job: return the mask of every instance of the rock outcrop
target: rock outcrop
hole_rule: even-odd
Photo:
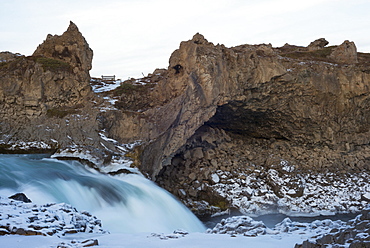
[[[92,51],[83,37],[75,25],[72,21],[67,31],[61,36],[54,36],[48,35],[46,40],[36,50],[31,57],[18,56],[17,59],[8,60],[2,64],[1,69],[0,99],[3,104],[1,109],[2,116],[11,118],[17,116],[37,117],[43,114],[62,108],[74,107],[82,104],[85,97],[91,93],[89,70],[91,69],[92,55]]]
[[[2,150],[7,152],[23,142],[43,144],[49,149],[56,149],[59,154],[70,150],[72,155],[79,151],[97,158],[94,162],[98,168],[108,163],[116,156],[126,156],[147,176],[175,194],[185,202],[201,201],[223,208],[230,206],[228,200],[214,191],[211,186],[221,179],[216,171],[261,173],[260,179],[265,181],[266,172],[279,166],[281,161],[286,161],[298,171],[347,173],[369,171],[370,164],[370,54],[358,53],[353,42],[346,41],[338,46],[327,46],[326,39],[319,39],[305,48],[288,44],[276,49],[271,44],[243,45],[229,48],[209,42],[201,34],[197,34],[189,41],[181,42],[180,47],[171,55],[168,69],[157,70],[143,79],[125,81],[116,90],[95,94],[91,91],[89,71],[91,67],[92,51],[75,25],[71,23],[67,31],[61,36],[48,36],[31,57],[4,55],[0,67],[0,141]],[[290,197],[300,197],[303,191],[298,182],[290,192]],[[277,195],[284,196],[279,187],[270,180],[270,187]],[[122,144],[136,144],[131,150],[122,149]]]
[[[50,204],[40,205],[19,201],[10,200],[0,197],[0,235],[34,235],[53,236],[51,235],[63,236],[67,234],[72,234],[80,232],[89,233],[107,233],[102,228],[101,220],[98,219],[86,211],[80,212],[68,204]]]
[[[338,63],[353,64],[358,62],[357,53],[357,49],[354,43],[347,40],[346,40],[339,46],[334,50],[330,56],[332,58]]]
[[[99,111],[93,108],[93,101],[95,97],[91,88],[89,71],[91,67],[93,52],[75,24],[71,22],[66,32],[61,35],[48,35],[46,39],[36,50],[32,56],[22,56],[18,54],[2,53],[0,57],[2,61],[0,65],[0,151],[5,152],[40,152],[54,151],[59,148],[63,149],[67,147],[91,147],[86,150],[106,149],[101,144],[106,142],[99,137],[97,115]]]
[[[360,153],[369,144],[369,75],[366,63],[356,67],[353,59],[345,60],[341,58],[343,46],[322,48],[312,52],[308,49],[285,46],[281,48],[274,48],[270,45],[246,45],[230,48],[210,43],[198,33],[192,40],[181,43],[180,48],[171,55],[169,69],[162,73],[151,89],[144,92],[149,104],[136,113],[133,121],[142,125],[123,123],[108,121],[109,131],[116,140],[127,140],[127,133],[149,144],[143,147],[141,169],[149,174],[151,178],[155,178],[163,167],[171,164],[171,159],[186,147],[186,142],[200,127],[204,125],[234,133],[242,134],[245,138],[269,140],[273,143],[284,142],[290,147],[300,147],[305,150],[328,149],[328,153],[341,155],[338,160],[324,159],[321,163],[328,167],[339,164],[345,165],[351,160],[351,167],[356,166],[361,168],[368,163],[368,152]],[[311,168],[311,164],[293,152],[294,157],[298,158],[300,166],[307,165]],[[361,54],[362,60],[367,61],[369,56]],[[112,119],[108,113],[106,120]],[[125,133],[118,130],[127,130]],[[353,154],[360,152],[359,156]],[[125,97],[130,94],[124,93]]]
[[[124,142],[134,138],[142,141],[142,145],[137,151],[140,169],[159,184],[177,196],[191,207],[206,200],[211,205],[223,208],[229,206],[229,202],[212,189],[218,170],[229,172],[231,177],[256,171],[263,177],[269,170],[280,166],[282,161],[288,161],[289,165],[295,168],[294,177],[299,178],[301,174],[310,171],[317,173],[358,173],[369,170],[370,115],[369,108],[370,94],[369,54],[358,53],[352,43],[345,42],[341,45],[327,47],[325,39],[311,43],[311,48],[288,45],[276,49],[269,45],[245,45],[229,48],[211,43],[198,33],[191,40],[181,43],[180,48],[172,54],[168,69],[157,72],[144,79],[145,85],[136,86],[132,82],[126,82],[115,92],[120,92],[116,106],[125,112],[105,113],[103,126],[113,138]],[[299,181],[292,183],[289,197],[302,197],[304,189]],[[270,180],[269,187],[278,197],[284,197],[279,190],[281,186]]]
[[[309,51],[314,51],[322,49],[327,45],[330,43],[324,38],[319,38],[321,39],[318,39],[310,43],[307,48],[308,48]]]
[[[91,70],[92,66],[93,51],[89,46],[85,39],[79,31],[78,27],[71,21],[66,33],[65,31],[61,36],[57,35],[48,35],[45,41],[41,44],[38,47],[35,51],[32,56],[37,57],[53,58],[59,60],[63,61],[69,64],[72,68],[73,73],[79,74],[81,81],[85,82],[90,80],[89,75],[89,71]]]

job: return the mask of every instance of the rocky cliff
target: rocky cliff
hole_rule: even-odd
[[[290,189],[290,197],[301,197],[305,189],[303,180],[298,177],[309,170],[318,173],[326,172],[345,173],[368,171],[370,164],[369,150],[370,132],[369,89],[370,85],[369,70],[369,54],[358,53],[353,42],[345,41],[342,45],[326,47],[327,42],[321,38],[321,45],[314,47],[315,42],[308,47],[298,47],[287,44],[280,48],[274,48],[270,45],[246,45],[230,48],[210,43],[201,34],[196,34],[192,40],[181,43],[180,48],[172,54],[168,70],[155,73],[147,81],[153,83],[151,90],[144,93],[148,106],[142,106],[135,118],[143,120],[137,136],[147,145],[142,147],[140,168],[161,185],[185,201],[204,200],[218,206],[226,206],[230,204],[226,198],[231,192],[223,193],[224,198],[214,192],[214,184],[219,182],[217,171],[225,171],[230,174],[223,180],[227,184],[232,184],[233,179],[242,177],[244,173],[257,173],[256,177],[268,182],[266,187],[279,198],[285,197]],[[278,175],[294,178],[285,193],[282,185],[268,177],[270,169],[277,170]],[[122,137],[119,132],[123,127],[112,122],[109,129],[116,140]],[[125,102],[131,93],[124,92],[121,97],[121,101]],[[281,168],[290,165],[295,171],[289,173]],[[259,185],[254,185],[251,190],[258,190]],[[123,104],[117,106],[129,106]]]
[[[261,187],[256,184],[247,192],[241,190],[246,199],[269,192],[279,199],[303,197],[305,189],[305,180],[301,178],[302,173],[360,173],[370,171],[370,55],[357,52],[355,43],[347,41],[338,46],[329,46],[325,38],[314,41],[307,48],[287,44],[275,49],[271,44],[243,45],[229,48],[209,42],[198,33],[189,41],[181,42],[180,47],[171,55],[167,69],[158,69],[144,78],[125,81],[115,90],[96,94],[91,90],[89,72],[91,67],[92,51],[75,25],[71,23],[67,31],[61,36],[49,36],[30,58],[2,53],[3,61],[0,65],[0,76],[1,141],[4,151],[14,150],[19,142],[41,142],[61,154],[76,149],[97,158],[94,162],[101,169],[117,156],[129,157],[139,169],[150,178],[173,193],[190,206],[196,201],[224,208],[233,204],[227,193],[217,188],[219,183],[234,184],[236,179],[241,180],[238,185],[243,188],[253,184],[246,181],[249,176],[264,182],[267,192],[259,192]],[[124,144],[137,144],[131,149],[119,149]],[[286,183],[278,183],[278,179],[284,179]],[[286,182],[286,177],[292,178],[291,182]]]
[[[137,138],[150,143],[143,148],[141,168],[154,178],[164,166],[168,166],[175,155],[184,150],[187,141],[203,126],[219,129],[251,139],[270,141],[269,147],[284,144],[292,148],[327,150],[340,155],[338,164],[362,167],[366,161],[361,155],[351,163],[343,157],[356,157],[354,153],[366,148],[369,142],[369,85],[368,54],[357,54],[354,43],[346,41],[340,46],[326,47],[313,51],[307,48],[287,45],[280,48],[274,48],[270,45],[246,45],[230,48],[219,45],[215,46],[198,33],[189,41],[181,43],[180,48],[171,55],[169,69],[153,75],[148,81],[152,84],[150,90],[142,91],[145,104],[140,109],[128,108],[127,99],[139,92],[124,92],[116,105],[126,111],[135,112],[137,120],[144,119],[143,124],[135,126]],[[124,128],[118,122],[110,122],[110,131],[114,138],[121,139],[135,132],[129,129],[125,134],[118,132]],[[309,168],[318,163],[322,166],[332,167],[334,163],[313,159],[309,163]],[[290,151],[289,156],[299,159],[298,151]],[[130,102],[140,102],[141,97],[137,96]],[[302,161],[299,166],[308,164]]]
[[[93,52],[75,24],[71,22],[66,32],[61,35],[48,35],[46,39],[36,50],[32,56],[24,56],[7,52],[1,53],[0,74],[0,148],[1,152],[43,152],[72,147],[83,149],[90,146],[90,150],[104,150],[98,131],[98,124],[96,117],[99,112],[93,106],[96,98],[91,88],[89,71],[91,67]]]

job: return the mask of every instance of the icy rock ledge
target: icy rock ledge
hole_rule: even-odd
[[[55,235],[62,236],[66,234],[71,234],[80,232],[91,233],[106,233],[102,228],[101,221],[86,211],[80,212],[71,206],[65,203],[57,204],[53,203],[44,205],[37,205],[32,203],[28,203],[0,197],[0,235],[16,234],[19,235],[39,235],[48,236]]]
[[[262,235],[274,235],[278,237],[282,235],[296,234],[303,235],[307,235],[311,237],[329,233],[331,230],[346,227],[346,222],[340,221],[341,220],[333,221],[328,219],[326,220],[317,220],[310,223],[304,223],[291,221],[289,218],[286,218],[281,222],[275,225],[272,229],[265,226],[265,224],[261,221],[256,221],[250,217],[246,216],[234,216],[223,220],[219,223],[212,229],[208,229],[206,233],[217,234],[226,234],[230,235],[234,237],[240,235],[251,237]]]
[[[370,207],[362,210],[361,215],[359,215],[354,219],[349,221],[348,225],[337,228],[333,228],[329,233],[318,236],[320,237],[315,237],[315,239],[309,239],[305,241],[301,244],[297,244],[294,248],[309,248],[332,247],[338,247],[361,248],[370,247]]]

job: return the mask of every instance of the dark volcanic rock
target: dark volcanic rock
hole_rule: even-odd
[[[21,201],[27,203],[33,202],[23,193],[17,193],[7,198],[12,199],[19,201]]]

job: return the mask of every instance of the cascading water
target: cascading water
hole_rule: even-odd
[[[54,202],[59,203],[63,202],[68,203],[80,210],[86,210],[95,215],[102,220],[103,228],[112,232],[127,232],[131,233],[140,232],[171,232],[177,229],[183,229],[192,232],[204,231],[204,226],[188,209],[176,200],[173,196],[150,181],[141,176],[133,174],[123,176],[118,178],[109,176],[87,169],[77,161],[61,161],[38,155],[0,155],[0,195],[9,196],[15,193],[24,192],[34,203],[41,204]]]

